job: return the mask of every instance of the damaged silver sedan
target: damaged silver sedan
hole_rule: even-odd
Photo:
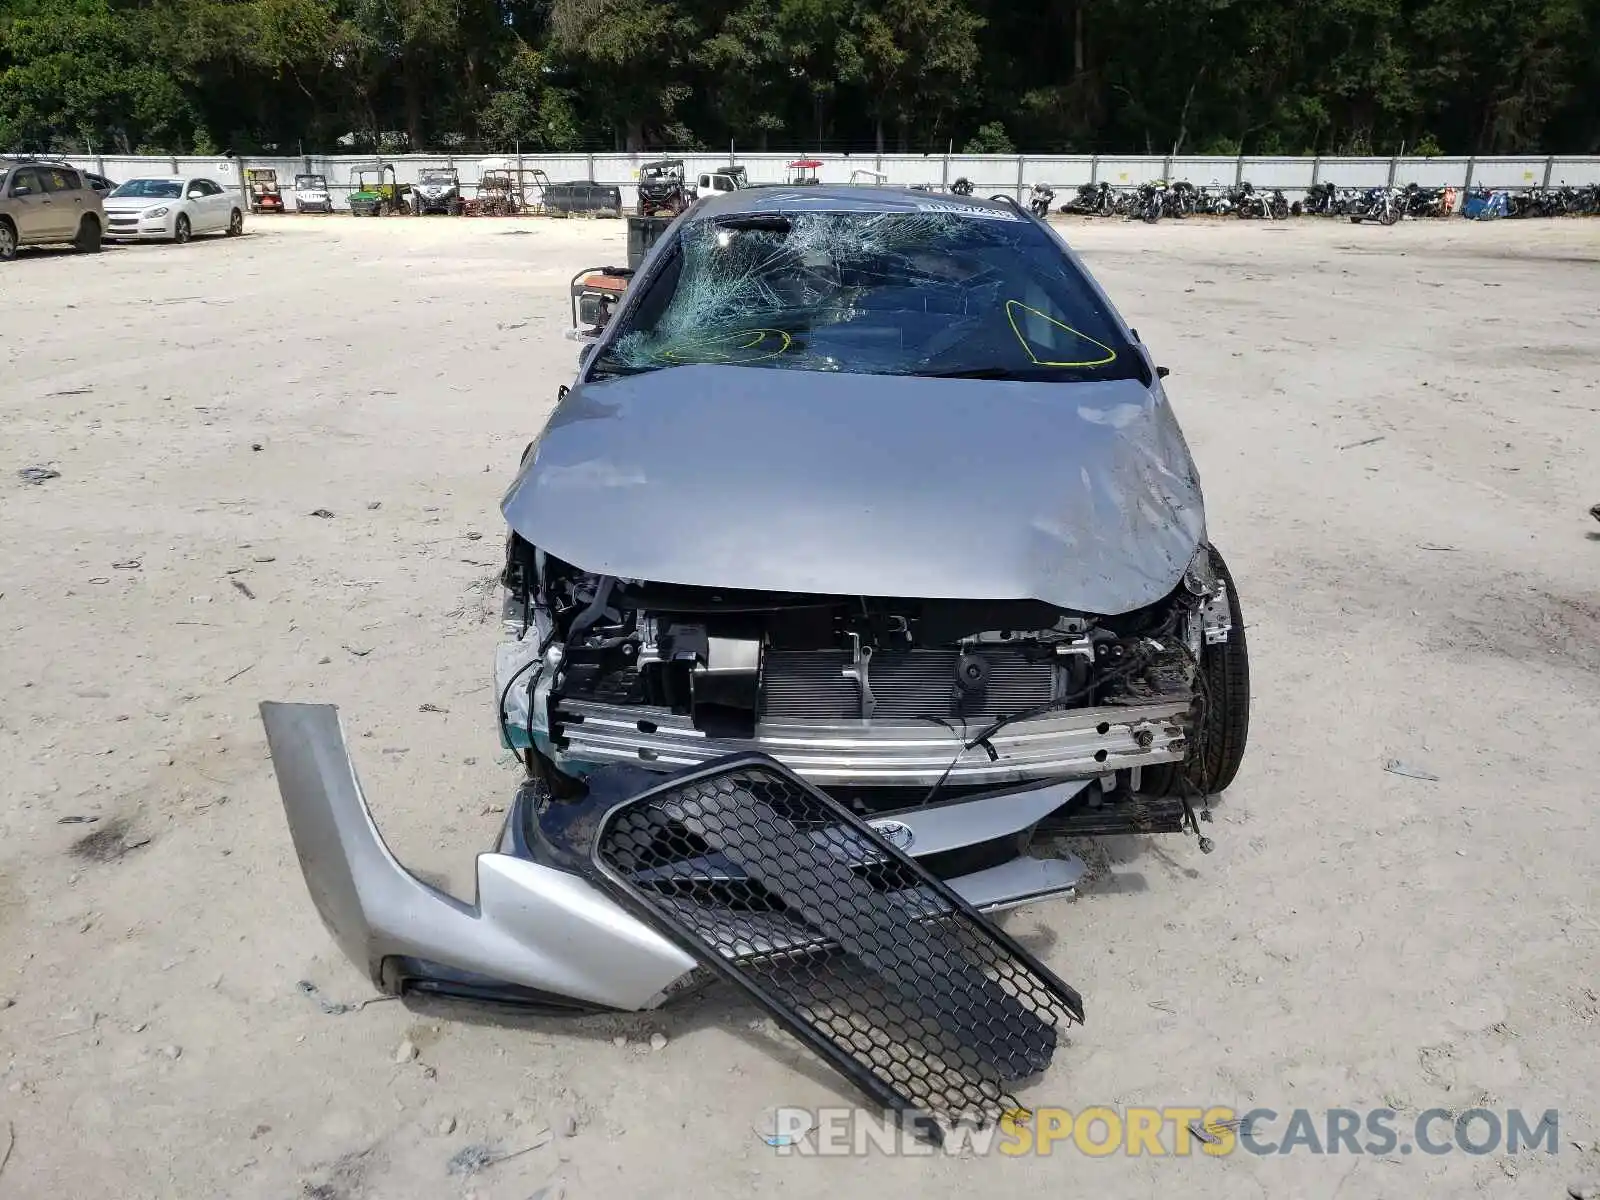
[[[268,704],[263,711],[294,836],[318,910],[341,944],[381,986],[576,1009],[647,1009],[708,973],[732,981],[877,1100],[936,1120],[1006,1112],[1013,1086],[1048,1064],[1059,1027],[1083,1017],[1080,997],[983,915],[1072,891],[1083,866],[1055,850],[1060,835],[1198,830],[1206,798],[1228,786],[1242,760],[1248,721],[1248,665],[1238,595],[1207,533],[1198,477],[1149,352],[1055,232],[1014,205],[883,189],[751,189],[697,203],[652,249],[614,306],[587,335],[579,369],[506,493],[505,636],[495,659],[500,737],[528,766],[497,847],[479,858],[477,903],[468,905],[419,882],[388,854],[366,809],[331,708]]]

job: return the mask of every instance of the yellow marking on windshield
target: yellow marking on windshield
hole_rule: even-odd
[[[1015,300],[1007,300],[1006,305],[1006,315],[1013,331],[1034,365],[1046,367],[1077,368],[1097,367],[1113,362],[1116,357],[1116,351],[1046,313]],[[1039,359],[1019,326],[1016,312],[1017,308],[1038,317],[1105,352],[1105,357],[1081,361],[1049,361]]]
[[[679,364],[706,364],[715,363],[742,365],[763,361],[780,356],[790,348],[793,339],[785,331],[772,329],[756,329],[731,333],[712,338],[696,339],[659,352],[656,357]],[[741,351],[754,350],[769,339],[769,335],[781,340],[776,349],[748,356],[740,355]],[[717,346],[727,346],[728,350],[717,350]]]

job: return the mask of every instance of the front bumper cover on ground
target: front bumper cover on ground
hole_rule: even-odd
[[[590,804],[559,806],[536,816],[537,787],[520,789],[495,850],[477,856],[477,901],[471,905],[426,884],[396,859],[382,840],[349,756],[336,706],[267,702],[260,710],[296,851],[315,906],[339,947],[384,991],[431,990],[560,1007],[636,1010],[654,1007],[697,962],[621,907],[584,873],[598,816],[608,807],[661,784],[663,776],[620,766],[590,775]],[[972,907],[989,913],[1073,892],[1085,869],[1075,858],[1033,858],[1016,850],[1027,831],[1074,799],[1089,783],[1075,780],[977,796],[874,818],[873,827],[914,856],[931,861],[951,861],[972,846],[1003,850],[965,864],[945,882]]]
[[[261,710],[293,838],[314,903],[337,943],[386,992],[427,991],[564,1009],[643,1009],[655,1006],[699,966],[735,981],[789,1029],[881,1102],[916,1113],[994,1118],[1012,1103],[1007,1088],[1048,1062],[1057,1026],[1082,1017],[1079,998],[977,913],[1069,892],[1083,872],[1077,860],[1031,859],[1017,850],[1029,829],[1090,785],[1076,780],[963,800],[861,820],[770,758],[746,754],[666,777],[620,766],[595,773],[583,802],[553,803],[533,784],[520,790],[496,850],[477,857],[477,903],[469,905],[417,879],[388,852],[369,812],[333,706],[265,703]],[[942,882],[904,851],[930,864],[976,847],[1010,847],[997,860]],[[640,841],[651,829],[668,840]]]

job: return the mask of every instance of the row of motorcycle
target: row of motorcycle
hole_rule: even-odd
[[[1458,192],[1454,187],[1428,188],[1414,183],[1399,187],[1341,188],[1331,183],[1312,184],[1302,199],[1290,203],[1281,189],[1258,189],[1246,180],[1230,186],[1197,187],[1189,182],[1156,180],[1122,191],[1104,182],[1082,184],[1070,200],[1058,206],[1061,213],[1089,216],[1117,216],[1150,222],[1193,215],[1230,216],[1246,219],[1281,220],[1300,215],[1344,217],[1355,223],[1370,221],[1389,226],[1404,218],[1442,218],[1454,214]],[[1467,194],[1464,213],[1514,217],[1600,214],[1600,186],[1585,187],[1533,188],[1513,193],[1483,188],[1471,189]],[[1042,217],[1049,212],[1057,193],[1047,184],[1034,184],[1029,199],[1033,212]]]

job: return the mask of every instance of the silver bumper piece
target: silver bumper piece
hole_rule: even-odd
[[[506,853],[483,853],[477,857],[477,902],[469,905],[416,879],[389,851],[376,827],[352,763],[335,706],[265,702],[260,708],[293,840],[314,905],[336,943],[383,990],[393,990],[389,960],[414,960],[582,1004],[627,1010],[656,1007],[673,983],[697,966],[695,960],[627,912],[582,877]],[[1073,798],[1086,784],[1069,780],[882,815],[871,824],[915,857],[1019,835]],[[950,887],[980,911],[996,911],[1072,892],[1085,870],[1076,858],[1040,860],[1024,856],[947,881]],[[772,952],[800,948],[776,932],[748,950]]]
[[[751,739],[712,738],[694,727],[691,718],[667,710],[562,699],[555,708],[563,759],[578,763],[626,763],[641,767],[674,771],[733,754],[766,753],[814,785],[930,786],[943,777],[948,786],[1007,784],[1048,778],[1101,776],[1119,769],[1181,761],[1186,755],[1189,700],[1185,697],[1159,703],[1064,710],[1008,725],[989,740],[994,757],[981,744],[965,751],[950,765],[961,742],[982,730],[977,721],[965,732],[930,722],[761,722]]]
[[[337,944],[383,988],[383,963],[391,957],[415,957],[552,995],[619,1009],[645,1009],[659,1003],[667,987],[697,965],[690,956],[626,913],[582,878],[497,852],[477,858],[478,904],[470,906],[416,879],[390,853],[375,826],[349,757],[335,706],[267,702],[261,710],[292,836],[314,904]]]

